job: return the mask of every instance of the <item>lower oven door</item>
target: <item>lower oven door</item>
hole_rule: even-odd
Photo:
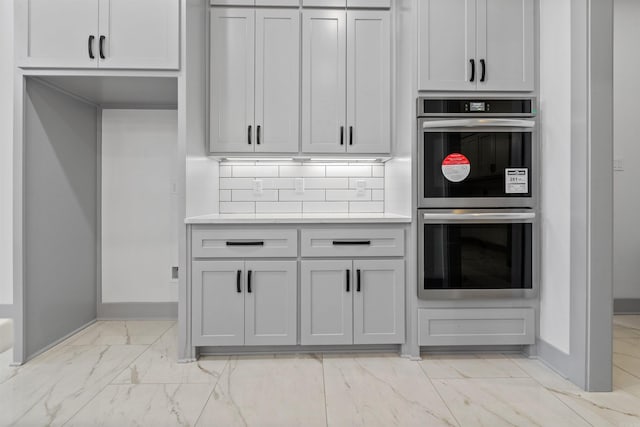
[[[536,215],[532,210],[522,209],[499,211],[491,210],[420,210],[419,247],[419,299],[483,298],[530,297],[536,296],[536,242],[535,235]]]

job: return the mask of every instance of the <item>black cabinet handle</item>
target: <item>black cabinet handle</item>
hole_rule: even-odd
[[[361,270],[358,269],[356,273],[357,273],[357,292],[361,292]]]
[[[348,268],[346,271],[346,292],[350,292],[350,284],[351,272]]]
[[[241,279],[242,271],[240,270],[238,270],[237,273],[236,283],[237,287],[237,293],[241,293],[242,292],[241,285]]]
[[[248,145],[251,145],[252,143],[252,127],[250,124],[248,127]]]
[[[248,293],[252,293],[252,272],[250,269],[248,272],[247,285],[247,289]]]
[[[471,67],[471,73],[470,82],[474,82],[475,78],[475,61],[474,59],[470,59]]]
[[[350,126],[349,129],[349,145],[353,145],[353,126]]]
[[[356,245],[371,245],[371,241],[333,241],[332,244],[336,246]]]
[[[344,145],[344,126],[341,126],[340,129],[340,145]]]
[[[480,82],[485,82],[486,72],[486,64],[484,59],[480,59],[480,63],[482,68]]]
[[[100,36],[99,47],[99,51],[100,57],[101,59],[105,59],[104,50],[104,42],[106,38],[106,37],[102,35]]]
[[[96,36],[90,35],[88,39],[88,54],[90,59],[95,59],[95,57],[93,53],[93,42]]]
[[[259,124],[257,127],[257,145],[260,145],[261,143],[261,127]]]
[[[253,241],[237,242],[227,241],[225,246],[264,246],[264,241]]]

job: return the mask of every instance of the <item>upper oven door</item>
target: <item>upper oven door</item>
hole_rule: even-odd
[[[499,118],[465,118],[461,119],[420,119],[418,152],[419,158],[419,208],[457,208],[534,207],[536,203],[537,181],[537,147],[535,136],[536,122],[531,119]]]

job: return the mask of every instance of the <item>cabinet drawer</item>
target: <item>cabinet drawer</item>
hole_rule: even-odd
[[[301,236],[301,257],[381,257],[404,256],[404,230],[391,228],[336,229],[326,228],[324,229],[303,229]]]
[[[192,233],[192,258],[249,258],[254,257],[258,258],[269,257],[297,257],[297,229],[291,229],[280,230],[268,229],[230,230],[218,229],[195,229]]]
[[[419,345],[424,346],[488,345],[521,345],[534,344],[535,340],[534,321],[534,308],[489,308],[485,309],[419,309]]]

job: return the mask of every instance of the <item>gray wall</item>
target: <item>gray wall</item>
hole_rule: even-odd
[[[640,65],[640,51],[637,44],[640,38],[640,2],[636,0],[614,0],[614,159],[622,161],[623,170],[614,172],[614,299],[640,299],[640,228],[637,223],[638,212],[640,208],[640,201],[637,188],[640,183],[640,167],[635,166],[640,157],[640,138],[637,133],[637,113],[640,96],[640,81],[637,76]],[[640,309],[640,304],[635,308]]]
[[[98,128],[96,108],[65,95],[37,81],[29,80],[26,84],[24,174],[25,183],[24,254],[25,288],[24,292],[25,352],[28,358],[96,318],[97,212],[97,136]]]

